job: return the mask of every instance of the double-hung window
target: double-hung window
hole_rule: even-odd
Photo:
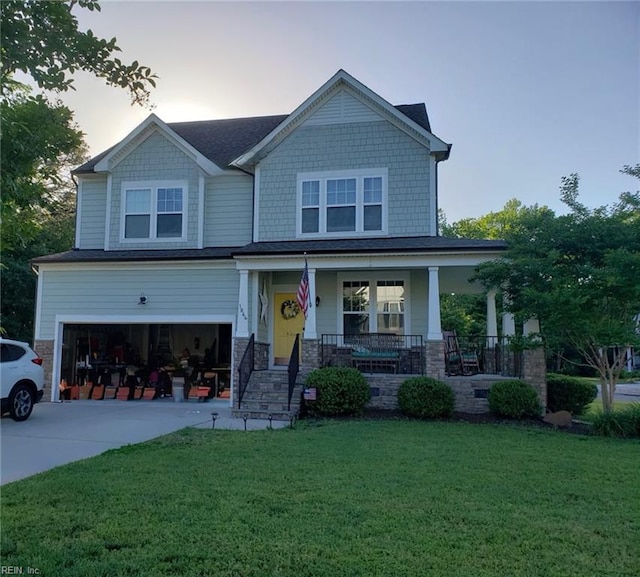
[[[126,240],[137,240],[144,239],[153,240],[176,239],[185,239],[185,227],[186,183],[168,182],[164,183],[123,183],[123,214],[122,237]]]
[[[338,332],[342,332],[346,335],[374,333],[383,333],[403,335],[406,329],[405,312],[406,280],[378,278],[373,274],[356,280],[342,280],[342,326],[338,326]]]
[[[298,175],[298,205],[299,209],[298,228],[298,236],[303,237],[308,235],[341,236],[352,236],[360,234],[386,234],[387,194],[387,169],[367,169],[317,173],[307,173]]]

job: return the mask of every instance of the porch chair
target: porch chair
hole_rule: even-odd
[[[456,332],[454,331],[443,331],[443,336],[445,347],[445,371],[447,375],[472,375],[480,372],[479,359],[475,350],[461,350]]]

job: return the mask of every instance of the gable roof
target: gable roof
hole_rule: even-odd
[[[418,123],[410,116],[392,105],[346,72],[340,69],[337,73],[293,111],[285,120],[268,134],[254,147],[234,160],[232,164],[238,167],[254,165],[301,124],[321,105],[340,91],[345,91],[392,123],[398,128],[419,142],[428,145],[431,153],[435,155],[438,160],[444,160],[448,158],[451,146],[440,139],[431,132],[425,108],[423,117],[419,116],[423,122]],[[417,109],[412,109],[410,113],[416,113]]]
[[[128,146],[153,123],[185,149],[189,148],[193,156],[194,151],[213,164],[220,169],[235,168],[234,161],[246,155],[269,136],[282,130],[302,106],[309,106],[310,99],[308,99],[291,114],[228,119],[165,123],[152,114],[123,140],[73,170],[73,174],[86,174],[104,170],[109,159],[114,157]],[[446,157],[450,147],[431,134],[431,128],[425,104],[421,103],[392,106],[376,95],[383,105],[393,110],[392,114],[417,130],[430,135],[446,146]],[[320,89],[326,91],[328,85],[334,86],[347,77],[373,95],[374,94],[343,71],[339,71],[333,78]],[[212,166],[207,166],[207,172],[212,172]],[[318,91],[311,98],[317,97]]]

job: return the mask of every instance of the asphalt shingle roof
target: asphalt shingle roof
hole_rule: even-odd
[[[251,243],[241,247],[207,248],[197,249],[137,250],[125,250],[107,251],[95,249],[87,250],[75,250],[39,257],[33,260],[33,264],[56,263],[109,262],[180,260],[209,260],[230,259],[236,256],[273,256],[293,254],[328,254],[361,253],[439,252],[443,251],[460,253],[486,251],[502,251],[506,249],[506,242],[498,240],[485,240],[422,236],[421,237],[369,238],[281,241]]]
[[[275,115],[270,116],[172,123],[167,123],[170,128],[202,154],[221,168],[226,168],[235,159],[253,147],[290,115]],[[395,106],[397,110],[430,132],[430,126],[425,103]],[[96,164],[115,147],[111,147],[74,170],[74,174],[92,173]]]

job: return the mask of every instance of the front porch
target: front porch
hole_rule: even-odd
[[[492,384],[500,380],[518,378],[526,381],[536,388],[542,406],[546,407],[546,370],[543,347],[514,352],[507,339],[495,337],[479,337],[473,340],[478,361],[477,370],[471,374],[456,371],[447,357],[447,346],[445,340],[424,342],[421,335],[404,335],[376,334],[360,335],[324,334],[318,339],[296,339],[288,367],[280,370],[279,384],[275,387],[278,393],[269,392],[275,408],[270,408],[262,402],[262,413],[272,412],[286,414],[286,409],[297,410],[304,379],[309,372],[318,368],[332,366],[346,366],[358,369],[366,378],[371,390],[370,408],[392,410],[397,408],[397,392],[402,382],[412,376],[427,376],[441,380],[451,386],[456,398],[456,411],[467,413],[488,413],[488,392]],[[269,369],[269,344],[256,342],[252,339],[236,339],[235,350],[238,355],[236,389],[233,397],[239,400],[235,406],[238,414],[255,404],[254,394],[263,397],[261,381],[265,380],[269,389],[273,388],[274,371]],[[466,343],[470,343],[470,339],[460,339]],[[247,390],[250,379],[253,385]],[[255,373],[262,373],[265,379]]]

